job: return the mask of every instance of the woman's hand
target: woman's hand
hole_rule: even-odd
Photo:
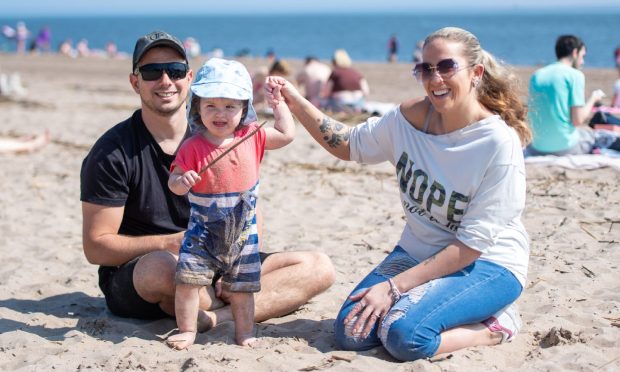
[[[362,291],[348,298],[353,301],[359,301],[352,309],[344,320],[345,325],[351,322],[356,321],[352,328],[352,334],[359,334],[361,331],[361,337],[366,338],[369,334],[372,328],[377,321],[381,321],[393,305],[392,298],[390,292],[390,288],[388,281],[384,281]]]
[[[282,97],[287,104],[290,105],[292,101],[303,98],[300,94],[298,90],[294,87],[292,83],[285,79],[281,77],[277,76],[268,76],[265,80],[264,88],[265,92],[266,99],[270,104],[277,105]],[[279,93],[274,89],[279,86]]]

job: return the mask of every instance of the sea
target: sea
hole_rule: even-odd
[[[398,42],[398,58],[400,62],[411,62],[416,43],[430,33],[444,26],[455,26],[467,29],[477,35],[483,47],[500,59],[517,66],[539,66],[555,61],[554,46],[556,38],[563,34],[573,34],[582,38],[587,46],[586,67],[614,67],[614,51],[620,44],[620,8],[614,11],[558,13],[548,10],[541,13],[529,12],[510,12],[475,14],[298,14],[256,15],[108,16],[33,17],[9,18],[0,16],[0,26],[14,27],[20,21],[24,21],[33,39],[43,26],[49,26],[52,36],[52,50],[56,51],[62,40],[71,40],[74,46],[81,39],[87,40],[89,48],[103,50],[108,42],[115,42],[119,51],[131,53],[136,39],[153,30],[160,29],[176,35],[181,39],[192,37],[200,44],[201,54],[207,54],[219,48],[227,57],[244,56],[264,57],[269,50],[273,50],[278,58],[304,59],[309,54],[328,61],[335,49],[346,48],[354,61],[378,62],[387,60],[387,42],[391,35],[396,35]],[[0,35],[0,52],[15,52],[15,41]]]

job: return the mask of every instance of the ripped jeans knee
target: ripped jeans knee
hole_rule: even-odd
[[[440,345],[442,332],[455,327],[482,322],[497,311],[516,300],[522,289],[521,284],[511,272],[497,264],[477,259],[474,263],[452,274],[432,280],[405,292],[401,298],[390,310],[379,325],[375,324],[369,335],[365,339],[358,334],[353,334],[351,328],[344,325],[343,321],[356,303],[348,298],[342,306],[335,323],[335,335],[338,346],[347,350],[364,350],[383,345],[390,354],[397,359],[410,361],[434,356]],[[397,246],[380,265],[362,280],[351,294],[357,293],[413,267],[419,263]]]
[[[350,312],[357,302],[347,299],[340,310],[336,319],[334,326],[336,344],[342,349],[347,350],[366,350],[381,345],[377,330],[379,324],[375,324],[368,337],[362,338],[360,333],[354,334],[352,329],[355,319],[345,325],[344,320]],[[409,256],[401,247],[397,246],[377,267],[362,280],[352,292],[349,297],[358,293],[376,284],[383,282],[416,265],[418,262]]]

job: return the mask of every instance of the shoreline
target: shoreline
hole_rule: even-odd
[[[9,73],[19,72],[26,87],[30,82],[28,76],[37,73],[38,67],[53,71],[62,71],[66,68],[73,69],[78,73],[97,75],[103,78],[110,78],[109,82],[124,80],[115,72],[124,70],[130,73],[131,60],[127,58],[123,59],[112,59],[97,57],[70,58],[58,54],[30,55],[21,55],[0,53],[0,72]],[[367,78],[370,88],[370,93],[368,100],[373,101],[399,103],[414,97],[425,95],[423,87],[415,81],[411,73],[413,63],[401,62],[394,63],[382,62],[354,62],[352,66],[358,69]],[[615,80],[620,78],[620,74],[613,68],[586,68],[582,70],[586,77],[586,97],[595,89],[602,89],[606,95],[604,100],[605,104],[609,104],[613,93],[613,84]],[[524,99],[527,93],[527,84],[532,73],[541,66],[510,66],[520,80]],[[260,68],[269,67],[266,58],[257,58],[245,57],[236,59],[245,64],[251,74]],[[294,75],[303,65],[303,59],[284,59],[290,66],[293,73],[288,79],[294,82]],[[208,56],[202,55],[190,60],[190,65],[196,72]],[[329,65],[329,61],[321,61]],[[128,86],[123,89],[130,90]]]

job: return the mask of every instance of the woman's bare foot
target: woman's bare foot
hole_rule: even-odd
[[[196,332],[189,331],[187,332],[183,332],[170,336],[166,340],[166,344],[170,347],[177,350],[182,350],[190,346],[194,343],[196,336]]]

